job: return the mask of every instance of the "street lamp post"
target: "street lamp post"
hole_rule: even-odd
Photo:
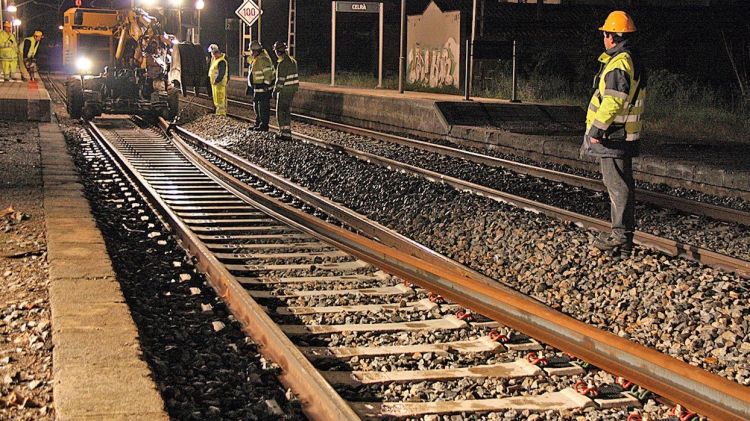
[[[194,35],[193,33],[194,38],[193,42],[196,44],[200,44],[201,19],[201,11],[205,6],[204,0],[197,0],[195,4],[195,8],[197,11],[197,24],[194,30]]]

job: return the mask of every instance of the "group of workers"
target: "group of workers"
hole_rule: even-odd
[[[3,23],[3,30],[0,34],[0,61],[2,68],[2,72],[0,75],[0,82],[11,81],[19,81],[15,77],[17,69],[19,69],[22,81],[38,79],[38,72],[36,62],[36,57],[39,45],[43,35],[41,31],[35,31],[32,36],[25,38],[23,42],[19,45],[13,32],[11,22],[7,21]]]
[[[265,132],[269,131],[270,109],[270,102],[272,98],[276,98],[276,115],[279,127],[279,132],[275,138],[292,140],[291,125],[291,104],[299,86],[297,61],[287,53],[287,44],[278,40],[273,46],[273,50],[277,58],[275,67],[269,54],[258,41],[252,41],[250,46],[251,54],[248,58],[249,64],[246,94],[253,96],[253,104],[256,115],[254,130]],[[227,115],[227,103],[226,88],[228,80],[228,68],[225,54],[221,52],[217,44],[211,44],[209,48],[212,57],[208,73],[212,88],[213,100],[217,115]]]
[[[603,182],[609,194],[611,209],[611,232],[602,234],[592,244],[601,251],[617,253],[627,257],[632,252],[635,227],[635,204],[632,159],[638,155],[646,93],[647,77],[644,67],[631,42],[631,36],[637,30],[634,21],[625,11],[614,11],[606,18],[605,23],[598,29],[602,32],[605,51],[599,56],[600,68],[592,87],[594,91],[588,106],[586,120],[586,130],[581,148],[581,155],[599,159]],[[251,56],[246,93],[254,95],[253,102],[256,115],[255,130],[268,131],[271,97],[277,98],[276,109],[280,132],[277,137],[291,140],[291,120],[290,107],[299,83],[296,61],[287,54],[287,45],[282,42],[276,42],[273,47],[278,63],[275,70],[270,57],[259,42],[253,41],[251,45]],[[213,97],[217,115],[226,115],[226,99],[227,67],[225,57],[214,43],[210,48],[213,56],[209,72],[214,93]]]

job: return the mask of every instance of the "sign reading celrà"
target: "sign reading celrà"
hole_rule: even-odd
[[[379,13],[379,6],[380,2],[365,2],[343,1],[336,1],[336,12],[346,12],[369,13]]]

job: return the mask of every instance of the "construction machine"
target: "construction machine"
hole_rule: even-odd
[[[203,84],[206,71],[205,54],[201,46],[177,41],[175,36],[166,33],[158,19],[141,8],[114,10],[74,7],[64,13],[63,36],[63,63],[69,76],[66,82],[69,115],[73,118],[92,119],[103,114],[130,114],[159,116],[172,120],[178,113],[179,95],[187,85],[197,88]]]

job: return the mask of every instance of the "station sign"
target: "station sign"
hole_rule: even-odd
[[[235,12],[236,14],[246,25],[251,26],[261,17],[262,11],[258,5],[252,0],[245,0]]]
[[[336,11],[339,12],[371,13],[379,13],[380,2],[367,2],[345,1],[336,1]]]

